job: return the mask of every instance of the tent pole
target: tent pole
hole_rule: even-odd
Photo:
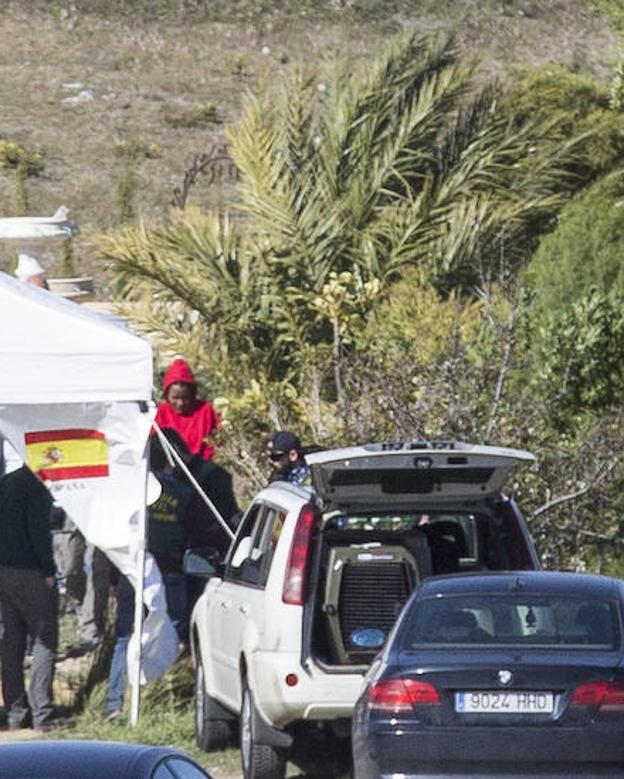
[[[174,447],[165,436],[158,424],[154,421],[152,425],[160,441],[162,447],[169,461],[170,465],[176,464],[185,475],[203,501],[211,510],[215,518],[232,541],[235,534],[214,504],[206,494],[195,478]]]
[[[142,504],[139,508],[139,543],[137,557],[137,581],[135,590],[134,635],[140,637],[137,643],[138,658],[134,666],[134,677],[131,681],[132,688],[131,709],[131,724],[134,728],[138,723],[140,700],[140,685],[142,661],[142,637],[144,609],[143,605],[147,530],[147,490],[149,470],[149,451],[147,443],[142,462],[142,475],[144,483],[144,496]]]

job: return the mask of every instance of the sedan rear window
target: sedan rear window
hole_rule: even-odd
[[[560,644],[570,648],[612,649],[620,645],[620,631],[617,607],[614,602],[594,599],[582,599],[566,595],[530,596],[523,594],[513,595],[473,594],[466,596],[432,597],[414,602],[400,637],[401,649],[414,649],[427,646],[463,645],[470,646],[516,646],[547,647]]]

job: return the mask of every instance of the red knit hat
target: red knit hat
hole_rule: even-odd
[[[184,383],[189,384],[196,388],[196,382],[192,370],[186,361],[181,358],[177,358],[172,363],[167,370],[163,379],[163,393],[165,394],[170,386],[175,383]]]

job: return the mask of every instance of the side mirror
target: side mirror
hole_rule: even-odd
[[[231,559],[231,566],[238,569],[246,559],[250,556],[252,549],[252,541],[251,536],[246,536],[241,539]]]
[[[183,570],[185,574],[193,576],[207,578],[220,574],[220,563],[217,555],[213,552],[204,553],[200,550],[192,549],[185,550],[183,561]]]

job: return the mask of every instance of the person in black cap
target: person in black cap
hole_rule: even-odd
[[[310,470],[304,459],[302,446],[298,437],[291,431],[281,430],[273,433],[267,440],[265,447],[265,453],[271,464],[273,469],[268,482],[279,481],[286,481],[301,486],[306,486],[310,484]]]

